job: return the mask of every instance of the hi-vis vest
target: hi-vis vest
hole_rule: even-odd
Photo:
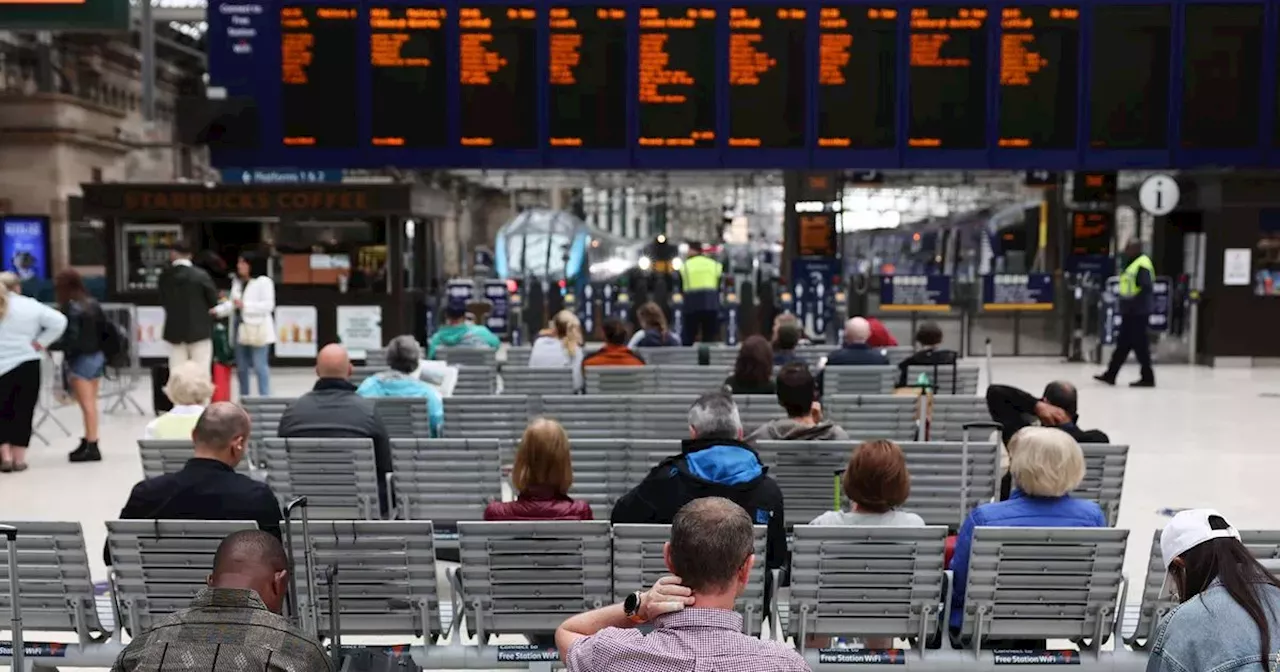
[[[1140,289],[1138,283],[1138,276],[1142,269],[1147,270],[1153,281],[1155,276],[1154,267],[1149,257],[1144,254],[1134,259],[1125,269],[1120,277],[1118,293],[1121,298],[1131,298],[1138,295]]]
[[[718,291],[722,272],[722,265],[710,257],[703,255],[699,255],[686,260],[681,269],[681,274],[684,293],[701,290],[710,291]]]

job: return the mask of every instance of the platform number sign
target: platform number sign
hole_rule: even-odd
[[[1158,174],[1147,178],[1139,188],[1139,201],[1144,211],[1153,216],[1163,216],[1169,214],[1177,207],[1180,197],[1180,189],[1175,179],[1168,175]]]

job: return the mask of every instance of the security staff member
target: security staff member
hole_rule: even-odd
[[[680,270],[683,289],[684,321],[682,339],[683,344],[691,345],[697,340],[712,342],[719,339],[720,286],[722,273],[722,265],[710,256],[704,255],[701,243],[690,243],[691,257],[685,261]],[[697,338],[700,332],[701,339]]]
[[[1155,387],[1155,379],[1152,371],[1148,335],[1148,321],[1153,308],[1153,293],[1154,267],[1149,257],[1143,253],[1141,243],[1135,240],[1126,245],[1123,255],[1127,265],[1121,275],[1118,290],[1119,306],[1122,319],[1116,339],[1115,348],[1107,371],[1094,378],[1109,385],[1114,385],[1118,371],[1125,362],[1131,350],[1135,353],[1141,368],[1141,379],[1132,383],[1130,387]]]

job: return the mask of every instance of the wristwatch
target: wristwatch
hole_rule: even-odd
[[[623,604],[624,612],[628,619],[637,624],[645,622],[645,619],[640,616],[640,610],[642,605],[643,591],[635,591],[626,597]]]

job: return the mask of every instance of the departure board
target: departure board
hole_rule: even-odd
[[[1097,149],[1160,149],[1167,146],[1169,88],[1171,9],[1168,5],[1100,5],[1094,6],[1091,44],[1092,60],[1089,91],[1090,147]]]
[[[1079,8],[1072,6],[1023,6],[1003,8],[1001,18],[1002,29],[1000,45],[998,146],[1005,148],[1072,149],[1076,145],[1079,57]]]
[[[898,9],[884,7],[845,6],[821,7],[819,19],[819,59],[817,77],[818,126],[816,143],[819,148],[892,148],[896,143],[897,124],[896,115],[897,84],[896,65],[898,54]]]
[[[1077,211],[1071,213],[1071,254],[1077,256],[1104,256],[1109,255],[1113,234],[1115,216],[1113,211]]]
[[[537,148],[537,34],[536,9],[528,6],[479,5],[459,8],[459,72],[461,91],[459,110],[461,131],[459,142],[463,147]]]
[[[1184,43],[1181,51],[1183,64],[1180,145],[1186,148],[1243,148],[1257,145],[1261,103],[1261,80],[1263,57],[1264,6],[1260,4],[1190,4],[1185,7]]]
[[[358,140],[356,78],[356,58],[359,27],[356,8],[319,5],[301,5],[281,7],[281,95],[282,145],[294,147],[354,147]]]
[[[549,143],[551,147],[624,148],[627,142],[626,107],[626,77],[619,75],[627,70],[627,9],[616,7],[551,7],[549,19]]]
[[[370,8],[371,116],[371,145],[393,147],[445,147],[447,142],[447,108],[438,103],[447,95],[447,49],[444,27],[446,9],[439,7],[386,6]]]
[[[729,113],[728,146],[733,147],[798,148],[804,147],[806,126],[806,10],[800,7],[750,5],[729,8]]]
[[[715,147],[716,118],[715,73],[716,57],[716,9],[708,7],[667,6],[641,7],[639,13],[638,87],[639,147]]]
[[[908,146],[913,148],[978,149],[985,146],[987,53],[986,34],[988,10],[983,7],[937,5],[926,7],[915,7],[910,9]]]

